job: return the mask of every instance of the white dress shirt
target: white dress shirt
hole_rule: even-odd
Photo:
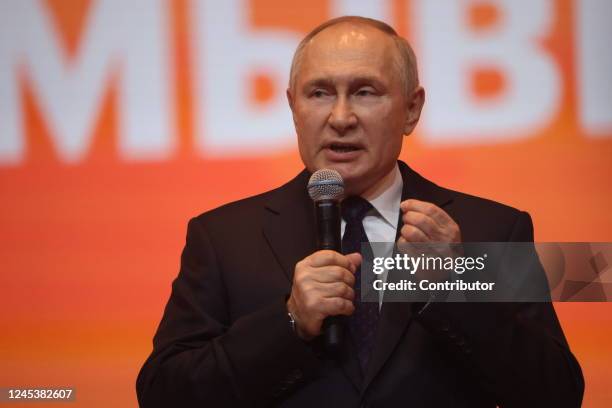
[[[363,220],[363,225],[369,242],[385,243],[388,245],[377,245],[375,249],[374,257],[391,257],[395,240],[399,219],[401,198],[403,186],[403,180],[397,164],[394,171],[394,177],[391,185],[377,196],[368,200],[374,208],[368,212]],[[346,225],[346,222],[342,218],[341,225],[341,232],[343,237]],[[387,271],[379,276],[384,281],[386,281]],[[382,307],[382,290],[379,299],[379,307]]]

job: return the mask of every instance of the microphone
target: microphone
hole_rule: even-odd
[[[339,202],[344,193],[344,183],[342,177],[336,170],[328,169],[321,169],[312,174],[307,187],[309,195],[314,202],[316,225],[317,248],[321,250],[326,249],[341,252],[341,218]],[[343,319],[339,316],[329,316],[324,320],[323,327],[326,348],[328,352],[336,354],[339,350],[343,340]]]

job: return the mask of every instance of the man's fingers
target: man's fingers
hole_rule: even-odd
[[[322,284],[318,286],[318,289],[322,295],[326,298],[333,298],[337,297],[342,298],[353,301],[355,296],[353,288],[343,282],[335,282],[333,283]]]
[[[418,228],[412,225],[406,224],[401,228],[401,236],[405,241],[412,242],[430,242],[429,237],[422,231]]]
[[[454,220],[443,210],[439,207],[431,203],[414,199],[404,200],[401,204],[400,202],[400,207],[403,213],[410,211],[420,212],[432,218],[439,224],[442,226],[450,223],[454,223]]]
[[[341,315],[350,315],[354,312],[353,300],[355,296],[354,290],[355,278],[354,274],[362,261],[361,254],[353,253],[346,256],[332,250],[320,250],[296,263],[291,294],[287,302],[288,309],[294,314],[300,337],[305,338],[311,338],[319,334],[323,319],[328,316]]]
[[[362,261],[362,257],[360,253],[354,252],[356,253],[347,254],[346,256],[349,260],[352,266],[351,272],[355,273],[356,269],[360,266]]]
[[[348,316],[352,315],[355,309],[352,301],[342,298],[336,297],[334,298],[326,298],[322,299],[321,306],[323,310],[324,315],[327,316],[345,315]]]
[[[426,214],[414,211],[407,211],[402,217],[402,221],[406,224],[416,227],[420,230],[427,236],[429,240],[434,241],[438,240],[439,236],[440,236],[439,232],[441,228],[434,219],[427,215]]]
[[[325,266],[334,265],[340,266],[347,269],[351,269],[351,263],[349,259],[345,256],[335,251],[329,250],[321,250],[314,253],[307,258],[310,266],[315,267],[321,267]]]
[[[457,223],[442,209],[431,203],[413,199],[404,201],[400,204],[403,214],[402,219],[404,223],[412,225],[418,228],[428,237],[430,241],[439,242],[461,242],[461,232]],[[409,241],[411,239],[405,238]]]
[[[321,283],[325,283],[342,282],[352,287],[355,281],[354,273],[353,271],[339,266],[333,265],[331,266],[326,266],[314,269],[314,273],[312,273],[310,279],[317,282]]]

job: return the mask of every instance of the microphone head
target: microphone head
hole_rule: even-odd
[[[320,169],[311,175],[307,188],[311,199],[316,202],[323,200],[340,200],[344,193],[344,183],[342,177],[336,170],[330,169]]]

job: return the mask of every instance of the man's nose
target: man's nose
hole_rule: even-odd
[[[333,129],[341,135],[344,135],[348,131],[354,128],[357,123],[357,118],[353,111],[347,98],[340,96],[336,100],[329,117],[328,122]]]

